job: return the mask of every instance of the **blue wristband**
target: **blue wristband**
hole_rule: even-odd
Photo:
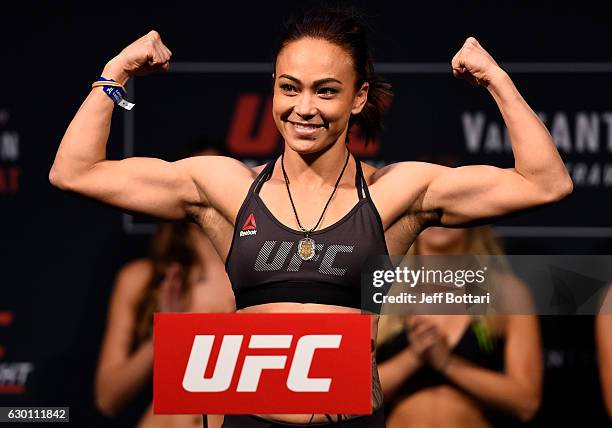
[[[127,110],[131,110],[135,104],[131,103],[124,99],[126,92],[120,87],[107,85],[103,85],[103,91],[112,99],[114,103]],[[112,79],[107,79],[103,77],[98,77],[97,82],[117,82]]]

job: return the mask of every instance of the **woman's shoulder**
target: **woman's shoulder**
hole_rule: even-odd
[[[152,263],[149,259],[145,258],[138,258],[128,262],[121,267],[118,273],[118,277],[134,280],[150,275],[152,272],[153,267]]]
[[[425,179],[434,175],[442,168],[447,168],[440,165],[427,162],[417,161],[402,161],[379,165],[375,165],[362,161],[361,163],[364,175],[368,184],[402,181],[409,180],[413,182]]]
[[[611,315],[608,319],[612,321],[612,283],[609,283],[604,289],[601,294],[602,296],[602,303],[600,307],[599,314],[602,315]]]
[[[215,155],[202,155],[183,159],[179,161],[184,164],[192,176],[198,180],[202,180],[206,182],[215,181],[223,181],[250,180],[256,176],[256,169],[264,166],[253,166],[249,163],[229,156]]]
[[[127,263],[121,267],[116,276],[115,285],[115,293],[132,302],[136,302],[140,301],[145,293],[146,288],[153,272],[153,265],[151,261],[145,258],[138,258]]]
[[[252,167],[251,169],[254,175],[256,176],[260,174],[267,165],[267,163],[265,163],[263,164],[257,165]]]

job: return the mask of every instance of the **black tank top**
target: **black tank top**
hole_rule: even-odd
[[[381,218],[371,199],[363,174],[360,162],[356,160],[355,186],[359,199],[356,205],[336,223],[310,233],[315,242],[316,255],[310,260],[304,262],[297,253],[298,243],[304,236],[303,232],[289,228],[276,219],[258,196],[263,184],[271,177],[276,160],[271,160],[254,181],[237,215],[231,246],[226,261],[226,269],[234,290],[237,309],[267,303],[282,302],[315,303],[360,308],[361,298],[360,286],[362,266],[368,257],[388,255]]]
[[[505,341],[503,337],[497,336],[490,337],[486,340],[479,339],[477,331],[478,320],[472,320],[468,326],[457,344],[451,351],[453,355],[458,356],[478,366],[497,372],[504,372],[504,353]],[[385,412],[388,416],[396,405],[408,397],[424,389],[444,385],[453,385],[452,381],[428,366],[423,366],[405,380],[393,397],[385,402]],[[408,347],[410,343],[404,329],[396,335],[383,343],[377,348],[376,359],[379,365],[392,358]],[[485,417],[496,427],[510,427],[519,426],[516,419],[491,407],[483,406]]]

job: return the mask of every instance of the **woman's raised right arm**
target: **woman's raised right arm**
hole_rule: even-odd
[[[81,194],[129,211],[141,212],[161,218],[172,219],[183,219],[191,206],[207,205],[205,192],[197,184],[193,174],[195,162],[202,169],[202,158],[190,158],[174,162],[167,162],[160,159],[136,157],[116,161],[106,160],[106,145],[109,135],[114,104],[100,86],[92,89],[69,125],[61,142],[49,175],[50,182],[60,189]],[[105,66],[102,76],[125,84],[131,75],[144,75],[159,70],[168,70],[171,54],[156,31],[151,31],[125,48]]]

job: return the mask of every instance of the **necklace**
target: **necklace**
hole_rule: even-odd
[[[313,231],[318,227],[336,191],[348,163],[349,153],[347,149],[347,154],[344,165],[338,178],[335,184],[332,192],[324,207],[322,212],[318,220],[313,228],[309,229],[304,228],[300,222],[290,190],[289,185],[289,180],[284,165],[284,151],[281,156],[281,165],[286,187],[294,214],[298,225],[301,231],[304,232],[304,238],[300,239],[298,245],[297,254],[305,261],[311,260],[315,255],[315,241],[310,236]]]

